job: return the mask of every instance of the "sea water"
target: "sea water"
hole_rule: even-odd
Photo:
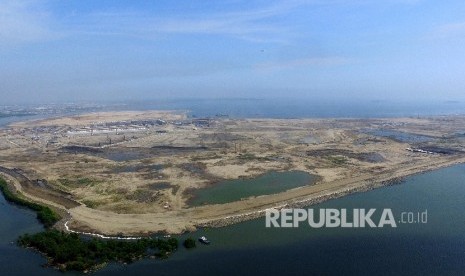
[[[157,274],[164,275],[346,275],[458,275],[463,273],[463,266],[465,259],[465,181],[465,164],[451,167],[409,177],[399,185],[381,188],[363,193],[354,194],[338,199],[328,201],[308,208],[375,208],[379,210],[390,207],[396,216],[402,212],[422,212],[427,209],[428,217],[427,223],[403,224],[397,222],[397,227],[369,228],[320,228],[316,229],[303,225],[298,228],[265,228],[265,219],[257,219],[222,228],[202,229],[195,233],[187,234],[181,238],[189,236],[196,238],[204,234],[212,243],[207,246],[198,244],[196,249],[188,250],[182,248],[166,261],[145,260],[128,266],[113,265],[97,273],[97,275]]]

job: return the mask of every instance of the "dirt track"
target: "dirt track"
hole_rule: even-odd
[[[53,189],[47,186],[41,186],[33,181],[29,179],[25,176],[18,170],[6,168],[0,166],[0,173],[3,173],[17,180],[21,187],[20,188],[21,192],[27,195],[32,195],[42,199],[46,202],[50,202],[55,203],[53,205],[59,205],[67,209],[73,208],[82,205],[71,198],[71,194],[69,194],[59,190]]]

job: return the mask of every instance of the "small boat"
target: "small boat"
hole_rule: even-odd
[[[211,243],[210,242],[205,236],[203,236],[198,239],[201,243],[202,243],[207,245]]]

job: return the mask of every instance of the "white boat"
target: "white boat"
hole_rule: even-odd
[[[202,236],[198,239],[201,243],[206,244],[210,244],[210,242],[205,236]]]

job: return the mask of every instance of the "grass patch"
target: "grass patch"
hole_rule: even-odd
[[[238,159],[245,160],[256,160],[258,157],[251,153],[247,153],[243,154],[239,154],[238,156]]]
[[[264,157],[256,156],[255,154],[251,153],[243,153],[245,154],[240,153],[238,156],[239,161],[240,160],[249,161],[255,160],[262,161],[272,161],[272,158],[268,157]]]
[[[66,187],[76,188],[84,186],[94,186],[94,185],[99,183],[101,181],[94,179],[85,177],[81,177],[81,178],[74,179],[62,178],[57,179],[58,182],[62,185]]]
[[[77,183],[80,185],[90,185],[94,184],[95,181],[91,179],[87,178],[79,178],[78,180],[77,178]]]
[[[82,203],[86,205],[89,208],[93,208],[91,209],[98,207],[101,203],[96,201],[88,200],[83,200]]]
[[[195,156],[191,157],[191,161],[200,161],[214,159],[218,159],[222,158],[221,156],[215,153],[212,154],[211,154],[200,156]]]
[[[348,159],[344,156],[329,156],[325,158],[333,164],[336,165],[343,165],[347,163],[348,161]]]
[[[174,185],[172,189],[172,194],[175,195],[176,195],[176,194],[180,188],[180,186],[178,185]]]
[[[143,190],[139,189],[141,190],[137,190],[130,194],[128,194],[124,197],[128,200],[137,201],[135,202],[144,203],[148,203],[153,202],[156,200],[157,196],[153,194],[153,192],[147,190]]]

